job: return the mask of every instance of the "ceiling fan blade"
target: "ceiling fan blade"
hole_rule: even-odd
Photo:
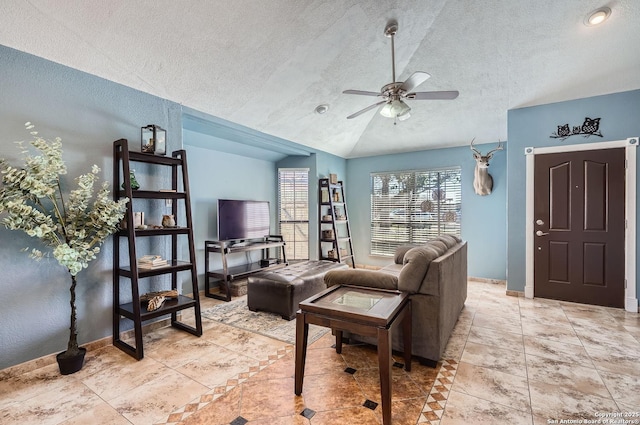
[[[416,71],[401,85],[400,90],[407,92],[411,91],[424,82],[429,78],[430,78],[430,74],[426,73],[427,72]]]
[[[405,97],[409,99],[424,100],[449,100],[454,99],[458,97],[459,93],[458,91],[432,91],[430,92],[420,92],[408,93]]]
[[[347,119],[352,119],[368,111],[377,107],[378,106],[383,104],[387,102],[388,101],[384,100],[369,106],[363,109],[348,116]]]
[[[346,90],[342,92],[344,93],[342,94],[353,94],[358,95],[377,96],[382,96],[382,93],[378,92],[365,91],[357,90]]]

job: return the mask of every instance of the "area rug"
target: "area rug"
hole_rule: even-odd
[[[253,312],[248,309],[247,304],[246,295],[237,299],[217,305],[213,307],[206,309],[201,312],[202,317],[279,340],[290,344],[295,345],[296,329],[296,320],[285,320],[280,315],[264,312]],[[308,344],[312,343],[327,333],[330,329],[313,325],[309,325]]]

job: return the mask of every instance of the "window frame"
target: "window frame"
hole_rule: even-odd
[[[441,234],[461,235],[462,183],[462,168],[458,166],[436,168],[374,172],[370,172],[370,233],[369,254],[377,256],[393,256],[398,246],[420,244]]]
[[[285,250],[288,260],[309,260],[309,223],[310,206],[309,199],[309,168],[290,168],[284,167],[278,168],[277,197],[277,225],[278,233],[283,236],[286,243]],[[294,212],[293,210],[293,218],[283,220],[282,214],[283,208],[283,173],[287,173],[295,175],[299,173],[305,175],[306,181],[306,185],[302,194],[298,193],[300,188],[294,183],[292,189],[288,189],[293,197]],[[306,239],[295,237],[296,233],[294,230],[294,238],[288,238],[283,234],[282,227],[283,224],[297,226],[306,225]],[[306,253],[301,254],[299,244],[306,245]],[[298,214],[298,208],[303,214],[302,219]],[[296,182],[298,178],[303,178],[301,174],[299,177],[292,177]],[[297,207],[298,202],[305,206]],[[306,219],[303,218],[306,214]]]

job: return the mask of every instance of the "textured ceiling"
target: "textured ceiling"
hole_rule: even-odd
[[[189,107],[288,140],[348,158],[468,144],[473,137],[480,143],[506,139],[508,109],[592,96],[640,88],[640,0],[407,0],[401,1],[349,0],[233,0],[135,0],[0,0],[0,43],[179,103]],[[390,40],[382,34],[388,20],[397,20],[400,30],[395,38],[397,78],[401,82],[418,69],[432,75],[417,91],[460,90],[460,96],[454,101],[406,101],[412,108],[410,119],[396,124],[372,110],[350,121],[345,117],[375,102],[377,98],[341,94],[346,89],[377,91],[391,80]],[[609,20],[599,27],[587,27],[582,22],[589,12],[607,4],[613,11]],[[318,104],[330,104],[330,110],[322,116],[313,112]]]

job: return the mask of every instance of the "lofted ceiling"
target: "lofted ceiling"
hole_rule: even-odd
[[[233,0],[132,0],[1,0],[0,5],[0,43],[181,104],[188,107],[287,140],[347,158],[465,145],[474,137],[479,144],[507,138],[507,110],[640,88],[640,0],[414,0],[392,1],[360,0]],[[397,20],[399,29],[395,39],[397,81],[403,81],[416,70],[432,74],[416,91],[459,90],[457,100],[408,100],[412,118],[394,125],[394,120],[380,116],[375,109],[348,121],[345,117],[377,101],[374,97],[341,94],[346,89],[377,91],[391,80],[391,45],[383,33],[388,20]],[[583,22],[588,13],[604,5],[612,9],[611,17],[599,27],[587,27]],[[322,116],[313,111],[320,103],[330,107]]]

